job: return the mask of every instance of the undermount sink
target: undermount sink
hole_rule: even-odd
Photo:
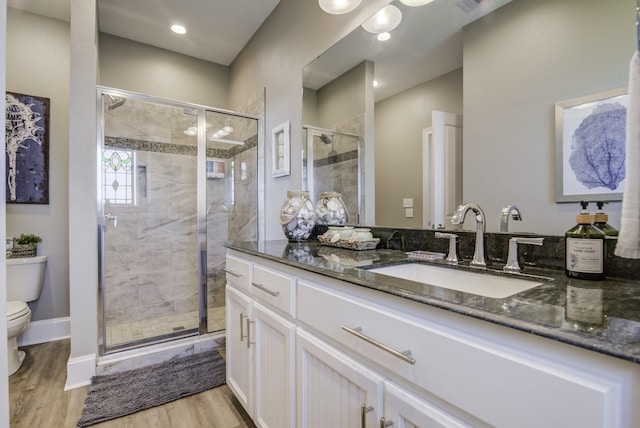
[[[484,272],[474,272],[439,266],[414,263],[396,265],[367,269],[368,271],[449,289],[492,298],[505,298],[533,288],[543,284],[542,280],[536,278],[524,279],[513,277],[492,275]]]

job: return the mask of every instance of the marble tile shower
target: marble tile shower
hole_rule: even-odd
[[[104,119],[103,198],[103,211],[107,219],[103,237],[104,265],[103,316],[104,346],[116,348],[150,340],[197,333],[200,324],[199,311],[199,259],[198,214],[198,138],[189,130],[196,130],[198,118],[193,109],[129,97],[114,110],[105,109]],[[224,249],[219,244],[229,239],[255,239],[257,232],[257,119],[212,110],[205,112],[207,135],[227,124],[234,129],[234,144],[207,139],[206,159],[215,159],[219,172],[206,179],[205,188],[206,226],[207,332],[224,330]]]
[[[359,161],[360,140],[357,136],[340,133],[309,128],[307,132],[312,133],[312,142],[309,148],[310,154],[307,176],[312,194],[313,203],[316,203],[321,192],[330,191],[335,191],[340,193],[349,213],[349,223],[356,223],[358,220],[356,216],[359,211],[360,188]]]

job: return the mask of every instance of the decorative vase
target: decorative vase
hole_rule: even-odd
[[[343,225],[347,223],[348,219],[348,211],[342,199],[342,195],[337,192],[321,192],[320,197],[316,205],[315,209],[317,221],[318,224],[335,225]]]
[[[284,233],[288,240],[298,242],[308,239],[315,225],[315,213],[313,205],[309,198],[309,191],[287,191],[287,198],[280,211],[279,219],[283,229]]]

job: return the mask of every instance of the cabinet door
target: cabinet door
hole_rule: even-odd
[[[298,327],[296,340],[297,356],[297,394],[298,400],[297,413],[298,427],[303,428],[328,427],[355,428],[376,427],[381,416],[383,380],[381,376]]]
[[[228,285],[226,285],[226,370],[227,384],[247,412],[252,416],[253,396],[253,369],[252,352],[249,336],[251,309],[251,299]]]
[[[466,428],[471,426],[466,424],[432,404],[422,399],[391,382],[385,380],[384,403],[384,415],[386,423],[393,427],[418,428]]]
[[[295,370],[294,362],[295,356],[295,324],[278,315],[256,301],[253,306],[252,315],[254,323],[251,340],[255,342],[255,413],[254,420],[257,426],[263,428],[295,428]]]

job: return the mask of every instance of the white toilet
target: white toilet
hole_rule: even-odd
[[[17,337],[26,330],[31,319],[31,312],[26,302],[34,301],[39,298],[43,284],[45,267],[47,260],[47,256],[36,256],[21,258],[8,258],[6,262],[7,268],[7,307],[8,369],[10,375],[16,372],[20,367],[25,357],[25,352],[17,349]]]

